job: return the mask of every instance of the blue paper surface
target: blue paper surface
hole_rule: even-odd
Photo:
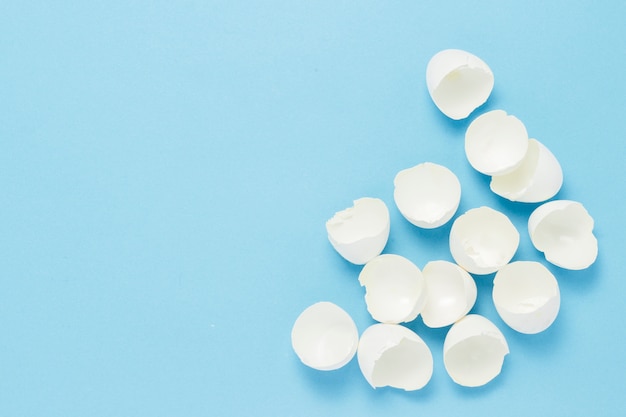
[[[626,2],[306,1],[9,1],[0,3],[0,416],[214,416],[237,415],[306,416],[335,415],[363,417],[384,415],[463,416],[617,416],[626,413],[623,318],[626,314],[624,253],[626,62],[624,50]],[[431,259],[451,260],[447,242],[450,225],[423,231],[406,222],[393,203],[393,178],[398,171],[426,161],[444,164],[460,178],[463,196],[457,215],[484,204],[507,214],[522,234],[516,260],[542,260],[557,277],[561,291],[561,311],[554,325],[539,335],[522,335],[510,329],[498,318],[491,300],[492,275],[477,278],[478,300],[473,312],[488,316],[506,335],[511,352],[499,377],[480,389],[455,386],[444,370],[441,352],[446,329],[427,329],[419,318],[409,326],[421,335],[433,351],[435,370],[431,382],[422,391],[373,390],[362,377],[355,359],[339,371],[319,372],[303,366],[290,347],[290,329],[301,310],[320,300],[334,301],[352,315],[361,333],[371,323],[357,279],[360,268],[340,259],[327,240],[324,221],[362,196],[382,197],[391,211],[391,234],[385,252],[406,256],[421,268]],[[581,201],[594,218],[600,251],[596,264],[584,271],[568,271],[547,264],[531,244],[525,227],[528,216],[537,205],[507,202],[489,191],[489,179],[470,168],[463,151],[464,132],[472,118],[491,109],[504,109],[524,122],[530,135],[545,144],[560,160],[566,181],[557,198]],[[426,90],[425,69],[430,56],[445,48],[467,49],[488,63],[495,74],[495,89],[487,103],[462,122],[449,120],[435,108]]]

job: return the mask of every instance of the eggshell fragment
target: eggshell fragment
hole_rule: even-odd
[[[347,312],[331,302],[319,302],[310,306],[302,312],[296,320],[292,329],[291,336],[292,346],[296,354],[305,365],[318,370],[334,370],[340,368],[349,362],[355,355],[358,345],[358,332],[354,322]]]
[[[454,222],[451,229],[449,239],[451,253],[456,263],[472,274],[488,274],[496,271],[508,263],[514,255],[519,245],[519,233],[507,216],[496,210],[484,206],[479,208],[472,209],[457,218]]]
[[[439,227],[450,220],[458,208],[461,195],[461,185],[455,174],[444,166],[427,162],[401,171],[397,174],[394,180],[394,199],[399,210],[406,219],[416,226],[429,229]]]
[[[433,371],[433,358],[430,350],[423,340],[414,332],[403,326],[394,324],[374,324],[365,330],[360,339],[357,356],[358,362],[362,373],[370,385],[374,388],[389,386],[409,391],[417,390],[422,388],[430,381]]]
[[[486,384],[500,374],[505,356],[509,353],[508,345],[502,333],[492,322],[480,315],[470,314],[455,323],[448,332],[444,341],[443,355],[445,368],[452,379],[459,385],[470,387],[478,387]]]
[[[494,83],[494,77],[492,71],[485,62],[476,56],[466,51],[455,49],[447,49],[439,52],[432,57],[427,65],[426,74],[427,85],[429,93],[436,106],[447,116],[455,120],[464,119],[479,106],[486,102],[493,89]]]
[[[541,202],[552,198],[561,188],[563,181],[563,174],[559,162],[549,149],[535,139],[530,139],[526,155],[519,166],[507,174],[492,177],[490,187],[493,192],[509,200],[530,203]]]
[[[562,268],[573,270],[585,269],[595,262],[598,252],[598,243],[596,238],[593,234],[594,221],[582,204],[578,202],[567,200],[555,200],[543,204],[533,211],[529,218],[528,227],[531,240],[536,249],[544,253],[546,260]]]
[[[447,326],[452,324],[467,314],[474,305],[477,297],[477,289],[474,279],[464,270],[454,263],[443,261],[431,261],[425,265],[422,272],[426,288],[427,300],[421,314],[424,324],[429,327],[436,328]]]
[[[409,260],[401,256],[392,254],[384,254],[375,258],[366,264],[359,275],[359,283],[366,288],[365,302],[368,310],[374,319],[383,323],[393,323],[408,322],[414,320],[423,308],[426,301],[426,295],[423,276],[419,268]]]
[[[465,150],[468,161],[475,170],[487,175],[501,175],[509,173],[519,166],[527,153],[529,140],[526,128],[520,120],[502,110],[494,110],[477,117],[469,126],[465,135]]]
[[[506,265],[495,274],[492,296],[497,311],[504,322],[516,331],[527,334],[535,334],[543,331],[549,327],[557,317],[560,305],[560,295],[558,283],[553,274],[541,263],[528,261],[518,261]]]
[[[374,258],[382,252],[387,242],[390,229],[390,218],[388,209],[384,202],[377,198],[366,198],[354,200],[354,206],[336,213],[326,224],[329,241],[339,254],[351,263],[362,265]]]

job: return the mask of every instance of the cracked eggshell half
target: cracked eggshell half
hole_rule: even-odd
[[[468,387],[476,387],[485,385],[499,375],[503,366],[504,358],[509,352],[508,345],[502,333],[491,321],[481,315],[471,314],[464,317],[453,325],[448,332],[444,341],[443,355],[445,368],[449,375],[457,384]]]
[[[582,204],[578,202],[567,200],[555,200],[543,204],[534,210],[529,217],[528,228],[531,240],[536,249],[544,253],[546,260],[562,268],[573,270],[581,270],[587,268],[595,262],[598,252],[598,242],[593,233],[594,221]]]
[[[426,301],[426,294],[423,276],[419,268],[409,260],[399,255],[389,254],[384,254],[376,257],[365,265],[359,275],[359,283],[366,288],[365,300],[368,311],[375,320],[384,323],[393,323],[408,322],[414,320],[423,308]]]
[[[353,206],[337,213],[325,223],[329,241],[340,255],[353,264],[362,265],[379,255],[383,251],[388,239],[390,228],[390,218],[388,209],[384,202],[377,198],[365,198],[356,199]]]
[[[474,280],[469,273],[454,263],[443,261],[431,261],[425,265],[422,272],[426,288],[427,299],[421,314],[424,324],[431,328],[438,328],[450,325],[457,321],[467,314],[474,305],[477,297],[477,288]]]
[[[529,144],[527,152],[520,165],[508,174],[493,176],[490,185],[491,190],[498,195],[512,201],[532,203],[545,201],[557,194],[563,184],[563,174],[559,162],[549,149],[535,139],[529,139]]]
[[[465,134],[465,150],[467,158],[471,166],[480,173],[493,176],[506,174],[516,169],[522,162],[527,152],[529,139],[526,128],[520,120],[502,110],[494,110],[483,114],[471,122]]]
[[[333,370],[343,367],[354,357],[358,346],[358,330],[352,318],[340,307],[330,302],[319,302],[310,306],[302,312],[296,320],[292,329],[291,336],[292,346],[296,354],[305,365],[318,370]]]
[[[358,363],[362,373],[369,384],[374,388],[389,386],[409,391],[417,390],[422,388],[430,381],[433,371],[433,359],[431,351],[423,340],[414,332],[405,327],[395,324],[383,324],[379,323],[371,326],[364,331],[360,340],[357,355]]]
[[[466,51],[455,49],[447,49],[439,52],[430,59],[426,71],[426,80],[429,93],[433,101],[440,111],[450,118],[456,120],[464,119],[477,108],[488,100],[494,86],[494,76],[491,70],[485,62],[476,56]]]
[[[508,264],[497,272],[494,279],[492,296],[496,310],[504,322],[513,329],[519,332],[527,334],[535,334],[546,330],[555,320],[558,314],[560,306],[560,295],[558,283],[553,274],[541,263],[529,261],[519,261]]]
[[[449,238],[450,250],[455,262],[469,272],[480,275],[493,273],[508,263],[513,257],[518,247],[520,237],[518,231],[506,215],[488,207],[484,206],[472,209],[457,218],[452,225]]]
[[[444,166],[427,162],[401,171],[397,174],[394,180],[394,200],[401,214],[410,222],[416,226],[429,229],[441,226],[450,220],[458,208],[461,196],[461,185],[455,174]]]

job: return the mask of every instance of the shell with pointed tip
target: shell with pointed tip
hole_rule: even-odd
[[[374,388],[389,386],[409,391],[417,390],[422,388],[430,381],[433,371],[433,358],[430,350],[423,340],[414,332],[405,327],[395,324],[382,324],[378,323],[371,326],[364,331],[360,340],[357,355],[358,363],[362,373],[369,384]]]
[[[364,264],[380,254],[383,250],[387,242],[390,229],[390,218],[388,209],[384,202],[377,198],[366,198],[356,199],[353,206],[337,213],[326,223],[326,228],[330,242],[337,252],[349,262],[360,265]]]

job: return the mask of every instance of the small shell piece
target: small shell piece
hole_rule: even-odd
[[[439,227],[450,220],[458,208],[461,196],[461,185],[455,174],[444,166],[427,162],[401,171],[397,174],[394,180],[394,199],[399,210],[406,219],[416,226],[429,229]]]
[[[347,312],[331,302],[319,302],[310,306],[302,312],[296,320],[292,329],[291,336],[292,346],[296,354],[305,365],[318,370],[335,370],[347,364],[355,355],[358,345],[358,331],[354,322]]]
[[[454,222],[451,229],[449,239],[451,253],[456,263],[472,274],[489,274],[495,272],[510,261],[518,248],[520,236],[515,227],[506,215],[488,207],[473,208],[457,218]]]
[[[533,211],[529,218],[528,227],[531,240],[536,249],[544,253],[546,260],[562,268],[573,270],[585,269],[595,262],[598,252],[598,243],[596,238],[593,234],[594,221],[582,204],[578,202],[567,200],[555,200],[543,204]]]
[[[409,260],[401,256],[392,254],[384,254],[375,258],[366,264],[359,275],[359,283],[366,288],[365,302],[368,310],[374,319],[383,323],[393,323],[408,322],[414,320],[423,308],[426,301],[426,295],[424,281],[422,274],[418,267]]]
[[[351,263],[362,265],[369,261],[381,253],[387,242],[390,229],[390,218],[388,209],[384,202],[377,198],[366,198],[354,200],[354,206],[336,213],[326,224],[329,241],[339,254]]]
[[[563,174],[559,162],[549,149],[535,139],[530,139],[527,153],[522,162],[516,169],[507,174],[492,177],[490,188],[494,193],[512,201],[533,203],[545,201],[557,194],[563,184]]]
[[[430,381],[433,371],[433,358],[430,350],[423,340],[415,333],[402,325],[378,323],[371,326],[362,334],[358,349],[357,358],[362,373],[370,385],[374,388],[389,386],[410,391],[421,389]]]
[[[519,166],[527,153],[529,140],[526,128],[520,120],[502,110],[494,110],[483,114],[472,121],[465,134],[465,150],[468,161],[474,169],[486,175],[501,175],[509,173]]]
[[[425,325],[432,328],[437,328],[450,325],[457,321],[467,314],[474,305],[477,297],[477,289],[474,279],[464,269],[453,263],[445,261],[431,261],[425,265],[422,272],[426,287],[427,299],[426,304],[421,313],[422,318]]]
[[[504,322],[516,331],[527,334],[535,334],[543,331],[549,327],[557,317],[560,305],[560,294],[557,281],[553,274],[541,263],[528,261],[518,261],[506,265],[496,273],[493,283],[494,285],[492,295],[496,310]]]
[[[427,66],[426,73],[426,80],[429,93],[436,106],[447,116],[455,120],[464,119],[479,106],[486,102],[493,89],[494,83],[493,73],[486,63],[476,56],[466,51],[455,49],[447,49],[439,52],[432,57]]]
[[[509,352],[508,345],[502,333],[491,321],[480,315],[470,314],[455,323],[448,332],[444,341],[443,355],[445,368],[452,379],[459,385],[470,387],[476,387],[484,385],[500,374],[504,359]]]

